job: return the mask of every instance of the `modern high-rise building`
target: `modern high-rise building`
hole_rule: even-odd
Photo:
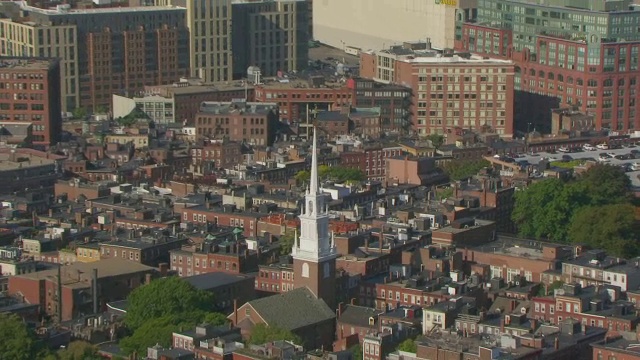
[[[5,2],[0,5],[0,10],[6,17],[0,21],[0,55],[9,56],[61,57],[61,87],[63,110],[70,110],[77,107],[95,108],[99,106],[109,107],[113,93],[132,93],[143,90],[145,85],[171,83],[188,74],[189,63],[188,32],[185,21],[185,9],[171,6],[126,8],[109,8],[76,10],[62,4],[54,10],[34,8],[17,2]]]
[[[62,122],[60,106],[60,65],[58,59],[18,58],[2,57],[0,61],[0,128],[12,124],[31,124],[31,137],[30,142],[36,145],[48,146],[59,142],[62,131]]]
[[[401,85],[411,88],[411,100],[412,128],[417,135],[424,136],[431,134],[446,134],[458,127],[466,129],[491,130],[503,137],[512,137],[513,131],[514,63],[508,60],[488,59],[477,56],[465,56],[466,54],[442,53],[429,49],[422,44],[411,43],[381,51],[363,51],[360,56],[360,76],[384,83]]]
[[[511,59],[516,63],[515,74],[515,89],[529,94],[558,99],[560,105],[575,105],[582,111],[595,116],[596,127],[622,132],[640,129],[640,113],[637,108],[638,96],[640,33],[640,9],[627,0],[616,1],[558,0],[548,1],[478,0],[477,18],[470,21],[459,19],[456,36],[456,48],[487,56]],[[520,105],[529,120],[523,119],[525,123],[534,117],[538,109],[550,117],[550,110],[530,103]]]
[[[336,259],[338,255],[332,234],[329,233],[329,219],[326,195],[321,192],[319,187],[317,137],[315,127],[314,129],[312,151],[312,157],[311,172],[309,188],[305,196],[303,213],[299,216],[301,229],[300,236],[296,238],[292,250],[294,276],[294,288],[307,287],[319,298],[324,300],[330,308],[335,308],[336,296]]]
[[[478,0],[315,0],[313,4],[313,39],[340,49],[351,46],[364,50],[385,48],[410,40],[423,40],[430,38],[434,46],[440,48],[452,48],[454,44],[454,37],[456,30],[456,19],[470,19],[475,17],[474,13]]]
[[[308,4],[306,0],[272,0],[250,1],[234,1],[232,8],[232,15],[233,73],[234,78],[243,78],[247,76],[247,70],[249,66],[259,66],[262,76],[275,76],[280,71],[287,72],[304,70],[308,65],[308,45],[309,39],[308,14]]]

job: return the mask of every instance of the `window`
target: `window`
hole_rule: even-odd
[[[302,268],[302,272],[301,276],[305,278],[309,278],[309,264],[307,263],[303,263]]]

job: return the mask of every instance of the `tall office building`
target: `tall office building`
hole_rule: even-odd
[[[336,264],[337,252],[332,236],[329,232],[329,219],[325,195],[320,192],[318,172],[317,131],[314,127],[310,184],[305,197],[303,213],[299,216],[301,233],[299,238],[296,238],[292,249],[294,276],[294,288],[307,287],[319,298],[324,300],[330,308],[334,308],[336,300]]]
[[[515,88],[527,94],[550,98],[557,98],[561,104],[577,106],[581,111],[595,115],[596,127],[619,132],[625,132],[640,129],[640,112],[637,107],[638,99],[640,32],[640,10],[628,0],[615,1],[567,0],[544,1],[478,0],[477,18],[469,22],[459,19],[459,30],[456,34],[456,48],[489,56],[515,60],[516,66]],[[524,102],[519,108],[526,109],[526,122],[536,118],[535,111],[540,110],[550,116],[550,109]]]
[[[232,0],[156,0],[156,5],[172,4],[186,9],[186,15],[190,36],[189,44],[190,64],[190,75],[201,79],[206,83],[231,80],[233,76],[232,41],[231,35],[232,31]]]
[[[18,58],[2,57],[0,61],[0,129],[10,126],[22,126],[26,129],[30,124],[31,128],[30,135],[32,139],[27,139],[31,144],[48,146],[59,142],[62,129],[62,123],[60,107],[60,68],[58,59]],[[29,131],[23,133],[28,135]],[[2,131],[2,136],[6,135]]]
[[[189,34],[185,21],[185,9],[173,7],[110,8],[74,10],[65,5],[58,6],[55,10],[39,9],[15,2],[0,3],[0,12],[6,16],[0,22],[0,55],[17,56],[61,57],[61,87],[63,110],[71,110],[77,107],[95,108],[99,106],[109,107],[112,93],[132,93],[143,90],[145,85],[171,83],[188,74],[189,61],[188,38]]]
[[[259,66],[262,76],[275,76],[278,71],[300,71],[308,66],[308,43],[309,39],[308,14],[308,4],[306,0],[270,0],[248,1],[233,2],[232,30],[233,46],[233,70],[235,78],[244,78],[249,66]]]
[[[363,50],[384,48],[407,41],[424,40],[429,37],[436,48],[453,48],[456,18],[467,19],[475,17],[474,13],[478,0],[315,0],[313,4],[313,39],[340,49],[350,46],[359,48]]]

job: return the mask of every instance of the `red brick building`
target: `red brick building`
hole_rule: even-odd
[[[190,222],[198,224],[203,224],[207,223],[216,224],[223,226],[237,227],[243,229],[243,236],[256,238],[258,236],[257,227],[258,221],[266,214],[262,214],[247,212],[235,211],[231,208],[229,212],[227,209],[211,207],[207,205],[198,205],[200,206],[188,207],[181,209],[183,222]]]
[[[435,51],[416,52],[400,47],[393,47],[389,50],[360,52],[360,76],[388,83],[399,84],[412,88],[412,99],[413,129],[418,135],[425,136],[433,133],[446,134],[456,127],[478,129],[488,126],[502,137],[511,137],[513,133],[514,63],[510,61],[460,55],[450,53],[440,54]]]
[[[60,88],[60,65],[58,60],[50,59],[24,58],[17,58],[3,57],[0,62],[0,124],[31,124],[32,139],[25,140],[34,144],[47,146],[57,143],[60,139],[62,128]],[[3,133],[0,137],[7,136]]]
[[[216,168],[232,169],[234,165],[237,165],[243,163],[243,156],[241,143],[237,142],[222,140],[213,140],[208,142],[207,142],[202,146],[196,146],[191,148],[191,154],[192,164],[197,173],[205,175],[210,171]]]
[[[258,255],[256,251],[249,250],[246,244],[242,243],[238,244],[234,243],[208,244],[204,243],[202,247],[194,251],[190,251],[179,249],[170,251],[170,266],[171,270],[177,272],[179,276],[190,276],[214,272],[222,272],[236,274],[249,272],[257,270],[258,264]]]
[[[277,102],[280,112],[280,119],[285,122],[291,122],[306,123],[312,111],[331,110],[339,110],[340,108],[352,105],[353,90],[345,84],[320,77],[315,77],[308,79],[296,79],[284,81],[266,79],[264,84],[257,85],[255,88],[255,100],[261,102]]]
[[[580,111],[594,115],[597,129],[606,128],[616,131],[626,131],[640,127],[640,113],[636,112],[637,90],[638,42],[631,41],[621,42],[600,40],[600,35],[592,35],[599,44],[597,65],[587,64],[590,52],[594,50],[591,43],[580,39],[573,40],[567,37],[539,34],[535,35],[535,50],[513,51],[513,31],[472,23],[464,23],[462,27],[462,38],[456,41],[456,49],[468,51],[482,55],[513,60],[516,66],[515,70],[521,91],[557,98],[561,105],[577,106]],[[555,53],[560,52],[560,57]]]
[[[58,296],[57,270],[48,270],[9,277],[8,294],[15,296],[22,296],[29,304],[39,304],[43,314],[57,317],[58,309],[58,301],[62,300],[62,321],[68,321],[82,314],[92,313],[93,305],[92,294],[93,270],[97,269],[97,306],[99,310],[103,309],[107,302],[123,299],[133,290],[147,281],[156,273],[156,269],[141,264],[120,259],[109,259],[90,263],[77,263],[62,267],[61,273],[62,281],[62,290],[61,297]]]
[[[340,152],[340,161],[343,166],[351,167],[360,169],[366,176],[368,180],[372,180],[385,181],[387,172],[387,160],[394,157],[401,155],[403,152],[401,147],[393,144],[383,144],[378,143],[366,145],[361,148],[346,152]]]
[[[243,100],[228,102],[203,102],[196,116],[195,126],[197,139],[221,139],[226,138],[232,141],[249,143],[255,145],[270,146],[275,139],[275,132],[278,121],[278,106],[274,103],[263,103],[247,102]]]
[[[246,86],[240,81],[232,83],[218,83],[204,84],[199,81],[186,80],[167,85],[161,85],[145,86],[144,91],[145,93],[157,95],[173,99],[175,110],[175,121],[193,125],[196,115],[200,110],[201,102],[230,102],[235,99],[244,99],[249,102],[254,101],[254,91],[253,86]]]

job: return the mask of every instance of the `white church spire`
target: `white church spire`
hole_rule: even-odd
[[[322,259],[328,258],[336,255],[336,250],[331,238],[329,231],[329,221],[327,209],[325,205],[325,195],[320,192],[319,187],[318,169],[317,132],[314,126],[310,183],[309,188],[305,196],[305,204],[304,209],[300,217],[301,230],[299,240],[295,242],[292,252],[293,258],[303,259],[316,262]]]
[[[313,130],[312,155],[312,159],[310,179],[309,192],[310,195],[315,195],[319,192],[318,181],[318,175],[317,152],[317,129],[314,125]]]

